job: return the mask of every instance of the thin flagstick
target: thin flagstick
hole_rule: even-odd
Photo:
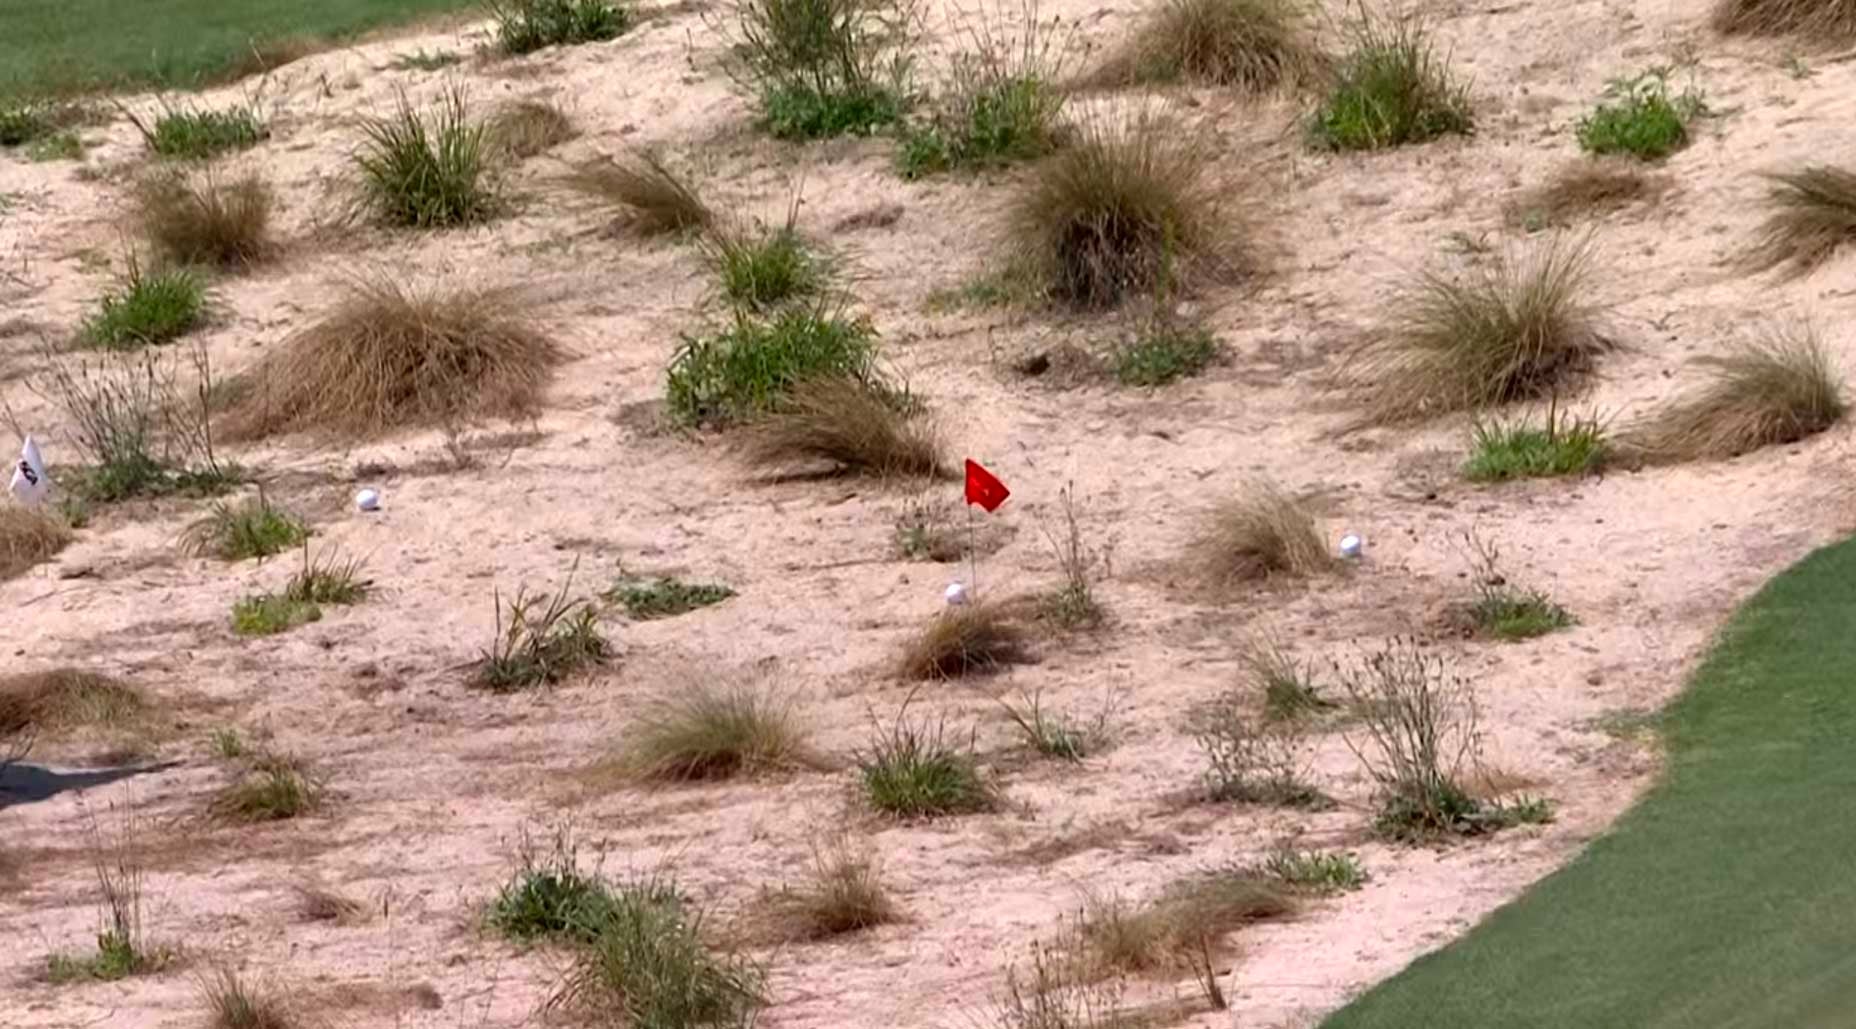
[[[979,585],[977,578],[977,557],[975,524],[973,510],[973,505],[969,502],[966,506],[967,525],[969,540],[969,589],[976,603],[978,600]]]

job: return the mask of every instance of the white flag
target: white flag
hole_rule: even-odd
[[[50,485],[39,450],[34,440],[28,435],[12,474],[9,488],[13,495],[23,504],[29,507],[38,507],[48,494]]]

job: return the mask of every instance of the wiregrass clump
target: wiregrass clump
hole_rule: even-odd
[[[215,797],[211,808],[215,815],[227,820],[257,823],[292,819],[321,808],[325,797],[324,785],[296,758],[269,752],[261,752],[251,756],[235,779]]]
[[[756,96],[767,129],[775,138],[805,140],[849,134],[866,134],[899,120],[906,103],[915,39],[915,11],[907,0],[734,0],[737,75]]]
[[[101,674],[71,667],[62,667],[41,671],[23,672],[0,677],[0,738],[16,741],[56,737],[87,730],[131,730],[143,722],[154,706],[137,687]]]
[[[934,424],[916,405],[882,385],[854,377],[831,375],[804,379],[793,386],[777,409],[742,428],[737,445],[744,456],[758,468],[772,470],[823,463],[837,470],[886,478],[946,476],[945,450]]]
[[[494,692],[510,692],[558,682],[582,668],[602,663],[609,656],[610,646],[598,628],[599,610],[584,599],[570,599],[571,574],[557,593],[534,595],[521,588],[507,604],[495,595],[497,622],[492,644],[477,663],[475,683]]]
[[[1799,323],[1771,327],[1761,336],[1737,344],[1725,353],[1697,361],[1708,371],[1708,381],[1688,397],[1671,404],[1627,429],[1619,441],[1619,450],[1631,459],[1656,463],[1730,458],[1762,447],[1797,442],[1833,427],[1848,411],[1842,382],[1827,349],[1810,326]]]
[[[0,581],[11,579],[44,562],[49,561],[73,541],[74,535],[64,522],[42,511],[12,504],[0,504]]]
[[[765,312],[788,302],[819,297],[831,283],[833,269],[830,262],[800,235],[795,225],[796,205],[784,226],[752,232],[712,227],[702,238],[702,250],[719,281],[724,297],[740,311]]]
[[[489,219],[501,209],[502,201],[490,162],[487,124],[473,119],[465,92],[456,88],[445,95],[430,114],[419,113],[402,92],[394,115],[368,118],[362,123],[363,144],[352,158],[360,174],[360,204],[383,224],[425,229],[475,224]]]
[[[281,996],[267,988],[247,981],[230,965],[222,964],[198,981],[198,989],[209,1016],[209,1029],[293,1029],[297,1024]]]
[[[528,941],[545,938],[569,940],[584,939],[598,915],[618,902],[610,888],[594,873],[582,871],[571,826],[563,823],[551,832],[544,846],[524,828],[517,844],[517,866],[488,907],[485,919],[490,927],[515,940]]]
[[[1360,379],[1368,385],[1369,417],[1378,422],[1413,420],[1459,410],[1477,410],[1515,402],[1550,398],[1579,381],[1611,345],[1596,326],[1597,314],[1587,299],[1593,263],[1588,243],[1554,238],[1520,255],[1503,255],[1453,278],[1428,269],[1399,297],[1391,326],[1361,356]]]
[[[1213,510],[1188,548],[1187,562],[1199,578],[1214,589],[1228,589],[1241,584],[1283,577],[1300,578],[1327,572],[1336,566],[1336,558],[1331,554],[1309,508],[1271,483],[1255,482]]]
[[[970,742],[964,747],[948,740],[944,720],[931,724],[909,720],[906,700],[892,727],[879,726],[870,744],[854,756],[865,801],[877,812],[905,819],[920,819],[988,811],[998,806],[997,786],[980,770]]]
[[[777,695],[765,684],[699,682],[661,698],[641,716],[623,740],[615,768],[629,778],[666,782],[708,781],[728,779],[819,765],[822,760],[813,750],[788,698]]]
[[[936,614],[925,628],[906,642],[896,664],[898,675],[904,679],[935,680],[991,671],[1009,664],[1024,663],[1030,659],[1025,630],[1017,612],[1009,605],[988,601],[977,601],[950,607]]]
[[[1233,868],[1202,873],[1174,882],[1150,903],[1137,907],[1116,896],[1088,898],[1079,932],[1087,961],[1100,971],[1135,972],[1178,970],[1185,968],[1198,949],[1220,950],[1224,937],[1251,924],[1286,917],[1298,910],[1296,898],[1277,881],[1247,869]]]
[[[1116,120],[1100,116],[1080,123],[1071,144],[1037,166],[1011,202],[1005,229],[1015,264],[1051,298],[1080,308],[1108,308],[1135,296],[1163,296],[1178,290],[1196,266],[1215,263],[1222,255],[1224,233],[1204,154],[1185,134],[1154,115],[1138,114]]]
[[[794,387],[806,379],[839,376],[870,382],[880,381],[876,367],[877,335],[866,319],[848,317],[823,304],[806,307],[786,307],[764,321],[737,313],[729,327],[715,334],[686,337],[667,370],[667,402],[671,415],[684,424],[722,425],[750,420],[784,405]]]
[[[1851,0],[1716,0],[1711,17],[1712,26],[1721,33],[1766,36],[1791,35],[1808,40],[1848,41],[1856,38],[1856,3]]]
[[[102,296],[97,313],[85,320],[80,333],[84,342],[104,349],[125,350],[166,343],[185,334],[204,322],[206,306],[206,285],[199,275],[185,267],[167,267],[146,272],[131,253],[126,271],[114,288]]]
[[[699,231],[712,226],[715,216],[686,177],[672,168],[667,160],[655,151],[643,150],[622,161],[593,162],[581,166],[568,178],[568,184],[579,192],[618,209],[629,227],[643,235],[666,235]]]
[[[509,288],[418,288],[383,277],[372,282],[352,281],[329,315],[288,337],[244,376],[240,397],[225,414],[228,435],[250,440],[282,432],[314,431],[349,440],[368,439],[411,428],[453,426],[488,417],[521,418],[538,411],[541,393],[566,354],[536,324],[536,306],[525,292]]]
[[[1414,15],[1375,16],[1362,7],[1360,15],[1348,27],[1350,51],[1342,58],[1329,91],[1309,123],[1310,138],[1318,146],[1334,150],[1373,150],[1422,143],[1450,134],[1467,135],[1473,132],[1473,114],[1466,85],[1459,83],[1450,69],[1448,56],[1438,57],[1428,28]]]
[[[265,558],[296,546],[309,538],[309,527],[299,517],[271,504],[261,490],[259,495],[237,504],[215,502],[207,515],[189,525],[182,535],[181,544],[184,551],[197,556],[212,556],[229,561]]]
[[[254,171],[228,183],[211,170],[193,179],[178,173],[156,178],[143,184],[136,194],[136,216],[144,235],[164,259],[175,264],[238,268],[260,263],[276,250],[270,232],[275,197],[263,177]]]
[[[1184,81],[1231,88],[1254,95],[1315,85],[1328,72],[1330,61],[1310,39],[1302,6],[1294,0],[1163,0],[1124,45],[1112,51],[1104,64],[1088,78],[1093,84],[1112,85]]]
[[[927,117],[903,130],[899,164],[903,178],[914,179],[945,170],[975,170],[1040,158],[1061,147],[1066,139],[1062,119],[1067,97],[1061,85],[1069,37],[1056,37],[1056,23],[1046,24],[1039,19],[1035,0],[1026,0],[1019,24],[1011,25],[981,16],[964,26],[965,46],[952,57],[949,73],[938,98]]]
[[[363,563],[358,559],[342,559],[332,548],[318,558],[304,544],[302,568],[290,578],[282,591],[243,598],[234,604],[232,614],[233,630],[240,635],[253,636],[271,635],[321,619],[322,604],[351,605],[364,599],[372,587],[372,582],[361,577]]]
[[[785,886],[764,898],[765,912],[774,936],[781,941],[814,941],[828,939],[903,920],[903,915],[883,884],[877,859],[844,834],[814,841],[805,879],[798,886]]]
[[[497,45],[507,55],[524,55],[546,47],[604,41],[616,38],[632,26],[635,17],[630,7],[610,0],[491,0],[487,9],[495,23]]]
[[[1760,271],[1783,267],[1787,276],[1805,276],[1846,248],[1856,248],[1856,172],[1827,165],[1807,165],[1792,171],[1767,175],[1772,185],[1766,202],[1770,210],[1743,262],[1749,269]]]

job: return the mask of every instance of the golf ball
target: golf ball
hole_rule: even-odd
[[[1348,559],[1355,559],[1361,556],[1363,549],[1363,539],[1356,534],[1348,533],[1342,537],[1339,543],[1339,552],[1342,557]]]
[[[963,605],[967,602],[968,596],[967,587],[962,583],[957,581],[950,584],[944,592],[944,598],[947,604],[951,606]]]
[[[355,499],[355,505],[358,510],[365,512],[370,512],[378,510],[380,503],[380,495],[377,490],[370,488],[364,488],[357,492]]]

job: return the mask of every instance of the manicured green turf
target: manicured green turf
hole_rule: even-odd
[[[1572,864],[1484,922],[1462,940],[1420,961],[1325,1022],[1324,1029],[1825,1029],[1856,1023],[1856,725],[1856,539],[1824,549],[1774,580],[1734,618],[1703,667],[1660,721],[1670,763],[1662,784]]]
[[[183,88],[222,74],[226,69],[251,60],[253,44],[305,38],[332,39],[442,11],[481,7],[479,0],[121,0],[0,0],[0,96],[68,92],[109,85],[150,84]]]

